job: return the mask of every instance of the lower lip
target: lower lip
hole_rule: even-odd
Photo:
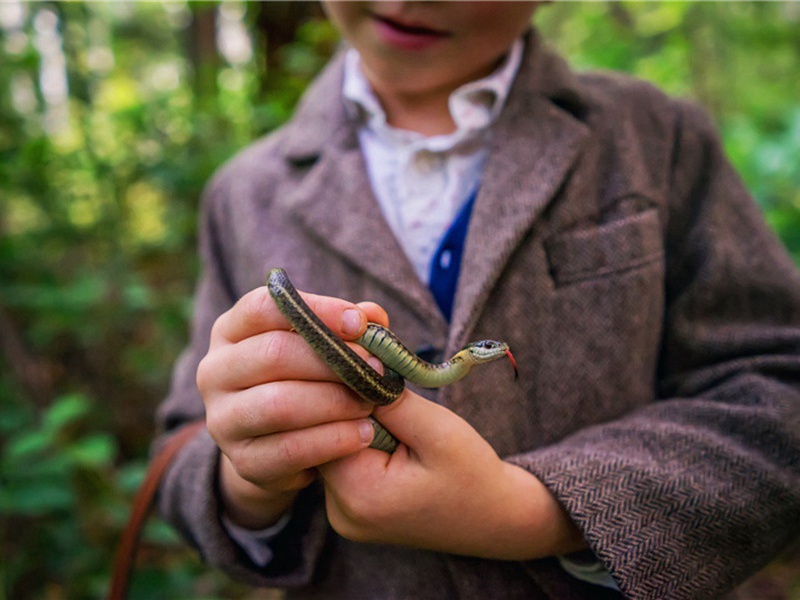
[[[379,38],[386,44],[406,50],[414,51],[418,51],[426,49],[447,37],[443,34],[407,31],[395,27],[388,23],[379,19],[375,19],[374,22]]]

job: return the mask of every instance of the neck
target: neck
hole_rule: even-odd
[[[453,356],[449,361],[435,365],[430,365],[426,371],[424,376],[427,380],[420,385],[434,388],[443,387],[461,379],[471,370],[473,364],[466,355],[462,351]]]
[[[384,90],[374,89],[386,114],[388,124],[396,128],[417,132],[426,136],[445,135],[456,131],[456,126],[449,109],[449,99],[451,90],[447,89],[433,94],[394,93]]]

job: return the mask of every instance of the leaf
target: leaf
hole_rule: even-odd
[[[120,467],[117,471],[117,484],[120,489],[126,493],[133,494],[143,482],[148,465],[147,461],[138,461]]]
[[[61,429],[65,426],[78,420],[89,412],[91,408],[90,402],[85,396],[78,394],[71,394],[58,398],[45,414],[43,422],[43,429],[50,431],[56,431]]]
[[[10,465],[43,454],[53,446],[53,437],[50,432],[39,430],[23,433],[9,442],[3,454],[3,464]]]
[[[35,516],[48,514],[57,511],[65,511],[74,509],[75,497],[73,492],[67,485],[59,485],[59,482],[36,481],[31,485],[4,485],[0,497],[0,507],[4,515],[22,515]]]
[[[78,465],[87,466],[99,467],[110,463],[116,454],[116,444],[112,436],[103,433],[99,433],[78,440],[67,447],[67,451],[71,458],[73,458]]]

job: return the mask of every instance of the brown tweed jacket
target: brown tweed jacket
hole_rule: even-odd
[[[438,393],[422,392],[466,418],[502,456],[534,473],[558,496],[626,597],[636,599],[719,598],[767,562],[797,534],[800,521],[800,277],[721,152],[719,141],[706,117],[692,105],[669,99],[648,85],[615,75],[575,75],[531,33],[522,67],[492,138],[490,155],[474,209],[451,324],[443,320],[429,291],[416,277],[374,201],[355,132],[340,98],[342,63],[338,57],[316,81],[288,126],[249,147],[220,171],[205,194],[201,238],[202,264],[191,343],[176,369],[172,392],[159,411],[159,424],[168,431],[204,413],[193,379],[214,319],[244,293],[262,283],[269,267],[285,266],[298,288],[355,300],[374,299],[389,311],[394,329],[412,348],[430,344],[448,354],[471,339],[494,338],[509,341],[520,366],[520,381],[514,382],[504,364],[493,365]],[[161,490],[160,508],[212,564],[255,585],[285,587],[292,598],[402,599],[449,598],[604,598],[617,594],[570,577],[551,559],[523,563],[484,560],[402,548],[352,543],[336,535],[327,524],[317,488],[308,489],[297,503],[292,521],[275,544],[276,557],[266,570],[254,567],[221,528],[215,486],[218,449],[204,432],[182,452]]]

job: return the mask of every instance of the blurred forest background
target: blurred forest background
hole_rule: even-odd
[[[197,264],[194,253],[197,199],[212,170],[245,144],[285,122],[305,85],[337,47],[337,36],[313,2],[214,3],[82,2],[0,2],[0,518],[0,598],[102,598],[112,553],[145,467],[154,408],[167,390],[171,365],[184,343]],[[611,68],[649,79],[672,94],[694,98],[710,111],[723,134],[728,153],[797,262],[800,255],[800,2],[695,3],[555,2],[540,12],[536,19],[545,36],[579,68]],[[249,590],[202,566],[165,524],[150,520],[132,598],[263,598],[265,593]],[[797,548],[765,569],[751,586],[752,599],[800,599]]]

